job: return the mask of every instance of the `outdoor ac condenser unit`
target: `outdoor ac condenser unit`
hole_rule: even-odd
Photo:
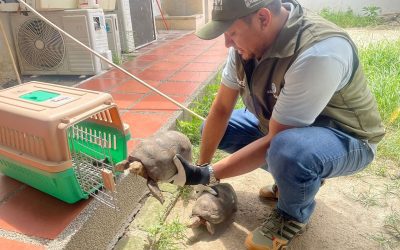
[[[30,13],[26,16],[15,13],[11,18],[13,29],[14,40],[21,72],[24,75],[90,75],[97,74],[102,71],[102,66],[100,60],[80,45],[68,38],[63,36],[60,32],[42,20]],[[103,10],[99,9],[83,9],[79,10],[70,10],[50,12],[43,13],[44,16],[56,25],[94,50],[104,55],[111,54],[109,51]]]
[[[128,0],[117,0],[116,3],[116,7],[115,11],[110,12],[106,12],[112,14],[117,14],[118,18],[118,22],[120,30],[120,39],[122,52],[126,53],[133,52],[135,49],[135,45],[134,41],[133,32],[132,22],[130,8],[130,1]]]
[[[107,35],[109,47],[112,53],[113,57],[113,59],[121,60],[121,49],[120,34],[118,23],[118,19],[116,14],[107,14],[106,16],[105,14],[105,19]]]

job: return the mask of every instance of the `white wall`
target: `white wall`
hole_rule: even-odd
[[[161,13],[157,4],[157,1],[156,0],[152,0],[153,10],[153,15],[156,16],[160,15]],[[161,8],[161,0],[158,0],[158,2],[160,5]]]
[[[355,12],[359,14],[363,14],[362,8],[372,6],[381,7],[381,14],[396,13],[400,13],[400,0],[298,0],[303,6],[316,12],[318,12],[324,8],[329,8],[338,11],[338,10],[345,11],[349,9],[349,8]]]

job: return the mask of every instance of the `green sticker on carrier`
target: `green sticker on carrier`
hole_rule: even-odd
[[[61,94],[46,91],[38,90],[37,91],[31,92],[27,94],[20,96],[20,98],[36,102],[43,102],[58,96]]]

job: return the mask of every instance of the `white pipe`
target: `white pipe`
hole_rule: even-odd
[[[0,27],[2,34],[3,35],[6,46],[8,49],[9,54],[12,62],[13,68],[15,72],[18,83],[21,84],[21,79],[19,75],[18,69],[15,62],[15,58],[14,57],[8,40],[5,33],[4,27],[1,20],[0,23]]]
[[[204,118],[193,111],[189,109],[170,97],[138,78],[126,70],[121,67],[117,65],[100,54],[84,44],[63,30],[44,17],[44,16],[39,13],[29,5],[23,1],[21,0],[17,0],[17,1],[39,17],[44,21],[63,34],[71,39],[102,60],[106,62],[134,79],[148,88],[157,93],[171,102],[200,119],[204,121],[206,119]]]

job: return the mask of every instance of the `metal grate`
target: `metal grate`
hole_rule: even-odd
[[[82,190],[86,193],[102,203],[114,209],[118,210],[116,196],[116,192],[107,190],[103,187],[102,170],[104,169],[112,171],[113,175],[115,173],[109,146],[110,144],[104,137],[100,137],[84,130],[78,126],[72,126],[68,131],[68,139],[71,150],[71,154],[73,167]],[[95,148],[94,145],[98,145]]]

